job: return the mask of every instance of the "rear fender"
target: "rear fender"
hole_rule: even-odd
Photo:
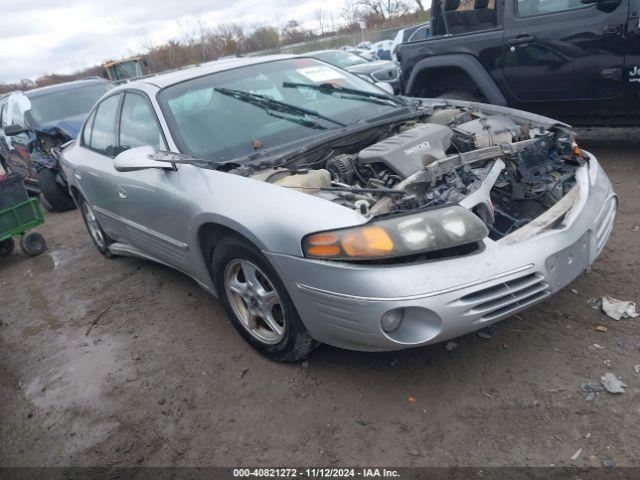
[[[410,96],[415,96],[420,92],[421,84],[423,78],[428,75],[428,72],[443,68],[455,68],[460,70],[468,76],[489,103],[497,105],[506,106],[507,102],[504,96],[495,83],[489,74],[482,66],[479,61],[472,56],[464,54],[452,54],[425,58],[417,62],[411,73],[405,89],[406,94]]]

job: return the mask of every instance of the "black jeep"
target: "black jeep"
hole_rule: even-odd
[[[410,96],[450,98],[485,102],[531,111],[579,125],[602,126],[632,126],[640,124],[640,0],[434,0],[432,7],[432,37],[420,41],[405,43],[398,48],[398,58],[402,67],[401,85],[403,93]]]

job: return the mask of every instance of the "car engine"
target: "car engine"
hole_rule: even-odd
[[[549,130],[530,124],[519,124],[509,116],[498,114],[486,114],[477,109],[448,107],[435,110],[423,119],[402,123],[371,138],[355,138],[350,145],[332,145],[321,151],[302,156],[281,166],[266,169],[255,173],[252,177],[290,188],[297,188],[303,191],[360,211],[363,215],[376,216],[423,210],[447,204],[459,204],[473,211],[486,223],[492,239],[500,239],[524,226],[553,206],[576,185],[575,171],[584,161],[570,131],[564,126]]]

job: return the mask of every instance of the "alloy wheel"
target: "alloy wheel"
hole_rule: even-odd
[[[243,258],[230,261],[225,270],[224,281],[225,292],[228,300],[235,314],[244,328],[255,338],[264,344],[273,345],[277,344],[284,338],[286,327],[281,300],[272,282],[262,270],[254,264]]]
[[[82,206],[83,212],[85,216],[86,221],[89,232],[93,239],[100,248],[107,248],[107,243],[103,233],[93,212],[89,206],[86,202],[82,202]]]

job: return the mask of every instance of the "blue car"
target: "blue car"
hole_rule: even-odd
[[[86,80],[77,81],[25,91],[15,91],[0,97],[0,163],[4,171],[19,173],[24,179],[26,187],[31,193],[39,194],[43,204],[49,211],[65,211],[75,207],[67,189],[67,183],[58,164],[58,155],[62,146],[75,138],[79,132],[87,115],[96,101],[113,86],[103,79],[93,78]]]

